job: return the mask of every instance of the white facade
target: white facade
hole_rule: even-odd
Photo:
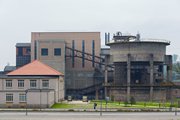
[[[40,107],[44,108],[45,107],[49,107],[55,103],[59,101],[64,99],[64,82],[63,78],[58,76],[54,77],[48,77],[44,76],[41,78],[33,76],[34,77],[29,76],[25,78],[16,76],[17,77],[12,77],[0,78],[0,107],[25,107],[27,104],[29,108],[30,107]],[[27,92],[27,97],[26,95]],[[18,82],[19,80],[19,84]],[[23,84],[24,82],[24,86]]]

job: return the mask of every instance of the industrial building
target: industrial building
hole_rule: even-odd
[[[128,100],[129,102],[130,97],[134,97],[137,100],[143,101],[146,100],[162,100],[171,99],[171,92],[169,89],[172,84],[171,82],[172,76],[172,56],[166,54],[166,46],[170,45],[170,41],[155,39],[140,39],[140,35],[138,33],[136,36],[128,35],[124,35],[120,32],[118,32],[114,35],[112,40],[107,39],[108,37],[105,39],[106,45],[110,46],[110,51],[108,59],[109,63],[106,64],[112,64],[114,67],[114,78],[112,82],[105,81],[105,84],[107,92],[107,96],[112,96],[116,100]],[[108,34],[105,35],[108,36]]]
[[[166,47],[170,45],[170,41],[163,40],[157,39],[141,39],[140,34],[134,35],[125,35],[119,32],[113,35],[113,38],[110,37],[110,33],[105,33],[105,44],[110,47],[105,48],[101,48],[101,38],[100,32],[31,32],[31,43],[16,43],[16,66],[20,67],[32,61],[37,60],[43,63],[64,74],[65,98],[68,96],[72,96],[73,99],[82,99],[82,96],[88,96],[88,99],[97,99],[100,97],[108,97],[115,100],[122,100],[120,101],[128,100],[129,102],[130,97],[134,97],[137,100],[164,100],[171,99],[172,93],[171,89],[173,85],[171,81],[172,77],[172,59],[171,55],[166,55]]]
[[[24,49],[30,48],[31,53],[30,55],[31,61],[36,60],[38,60],[44,63],[61,72],[65,75],[65,86],[66,92],[65,90],[66,97],[70,95],[71,96],[73,96],[73,99],[82,99],[83,94],[84,95],[89,95],[90,100],[91,99],[95,99],[95,95],[94,95],[97,89],[96,90],[97,87],[101,89],[102,89],[102,85],[103,79],[102,73],[100,72],[99,65],[101,59],[99,55],[100,55],[100,50],[101,48],[100,43],[101,41],[100,36],[100,32],[32,32],[31,35],[31,43],[18,43],[16,44],[17,54],[16,63],[21,63],[16,65],[19,66],[23,66],[25,62],[20,61],[19,55],[19,51],[23,48]],[[22,54],[21,57],[25,60],[29,60],[29,56]]]
[[[21,67],[26,64],[31,62],[31,58],[29,57],[31,57],[30,52],[31,49],[30,48],[31,44],[29,43],[19,43],[21,44],[17,43],[16,46],[16,65],[17,69],[19,67]]]

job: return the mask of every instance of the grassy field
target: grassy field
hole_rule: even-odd
[[[106,101],[102,101],[102,109],[103,108],[117,108],[115,109],[122,108],[169,108],[171,104],[170,103],[170,102],[163,103],[153,102],[135,102],[137,103],[132,105],[130,104],[124,104],[124,102],[113,102],[111,101],[106,104]],[[94,103],[97,103],[97,108],[100,108],[101,102],[101,101],[92,101],[86,104],[69,104],[68,102],[66,103],[58,103],[54,104],[51,108],[66,109],[93,109]],[[177,104],[174,104],[173,107],[177,107]]]

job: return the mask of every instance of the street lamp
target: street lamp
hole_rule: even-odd
[[[177,101],[177,107],[175,104],[175,116],[177,116],[177,109],[178,105],[177,96],[177,90],[175,91],[176,95],[176,100],[174,101]]]
[[[102,95],[103,91],[101,89],[100,91],[101,95],[101,99],[100,112],[100,116],[102,116],[102,105],[103,93]]]
[[[28,115],[27,110],[27,104],[28,106],[27,101],[27,96],[28,90],[25,90],[26,102],[26,117]]]
[[[40,113],[41,111],[41,94],[42,90],[40,88],[39,92],[40,90]]]

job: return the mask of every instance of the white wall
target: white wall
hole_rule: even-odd
[[[43,89],[42,86],[42,80],[49,80],[49,87],[50,91],[45,90],[44,88],[40,94],[40,91],[29,91],[27,94],[27,101],[28,105],[38,105],[40,104],[51,107],[50,106],[55,103],[53,102],[58,102],[59,100],[63,100],[64,98],[64,81],[62,77],[58,78],[46,79],[32,79],[33,80],[37,80],[37,85],[36,89]],[[6,101],[6,93],[10,93],[13,94],[13,104],[19,105],[17,104],[21,103],[19,101],[19,94],[21,93],[25,93],[26,88],[27,89],[30,89],[30,81],[31,79],[6,79],[8,80],[12,80],[12,87],[10,88],[6,88],[6,80],[0,79],[0,106],[7,104]],[[18,80],[24,80],[24,87],[22,88],[18,88]],[[40,101],[41,98],[41,103]]]

